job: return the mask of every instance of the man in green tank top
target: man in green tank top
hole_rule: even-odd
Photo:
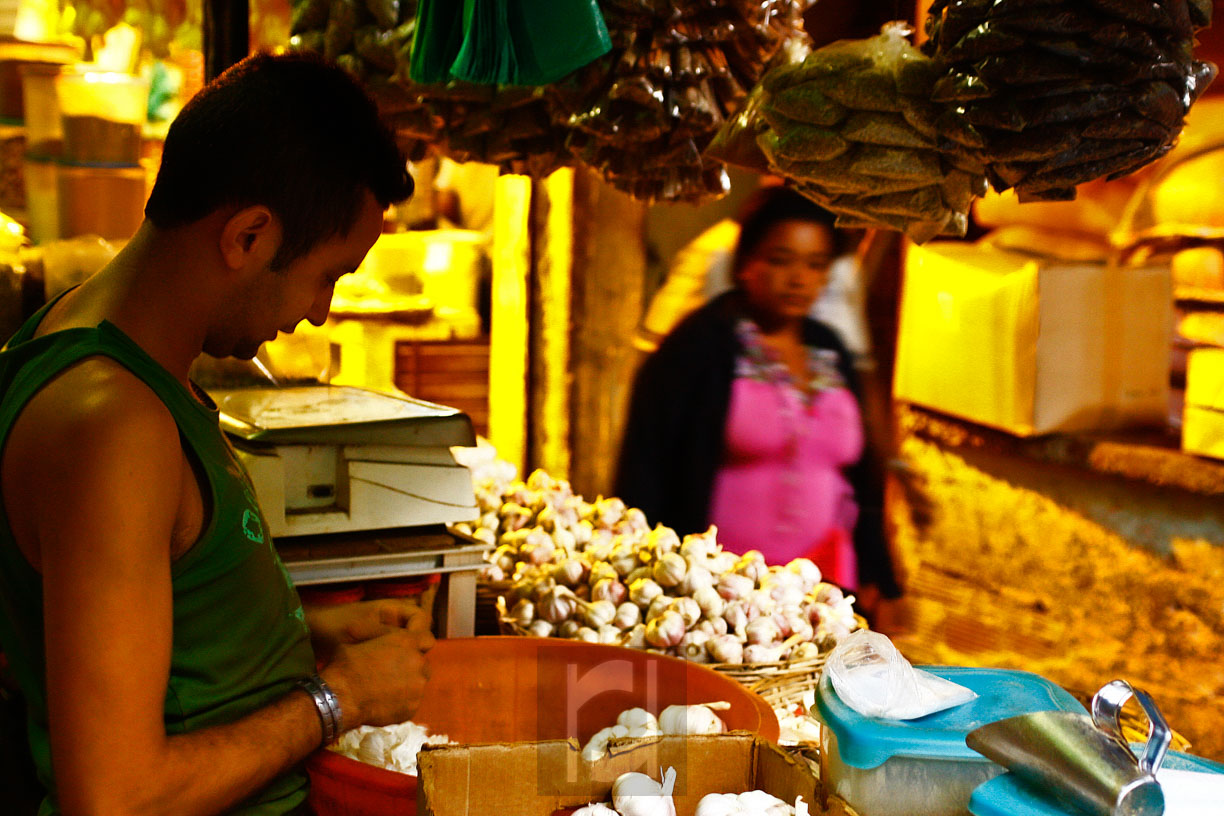
[[[187,379],[198,354],[251,358],[262,343],[306,321],[324,323],[337,278],[356,269],[378,236],[385,208],[412,195],[404,158],[365,91],[340,69],[310,57],[256,55],[232,68],[193,98],[170,128],[158,177],[137,233],[108,266],[34,315],[0,354],[0,643],[28,701],[31,749],[47,794],[41,813],[135,814],[288,813],[302,810],[307,793],[300,762],[340,729],[410,719],[425,687],[429,621],[409,604],[390,601],[305,612],[274,551],[250,484],[220,431],[215,405]]]

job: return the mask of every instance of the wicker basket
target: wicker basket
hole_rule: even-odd
[[[816,689],[824,666],[828,657],[828,651],[823,651],[814,657],[796,661],[785,661],[752,664],[708,663],[704,665],[729,677],[762,697],[774,708],[787,707],[801,702],[805,692]],[[532,636],[528,630],[508,615],[504,598],[499,593],[495,599],[500,634],[516,636]],[[866,622],[859,618],[861,628],[867,628]],[[495,589],[490,585],[489,594],[496,593]]]

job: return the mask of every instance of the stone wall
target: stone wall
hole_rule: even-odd
[[[947,433],[960,424],[910,412],[901,421],[906,430],[901,452],[924,479],[936,512],[926,528],[916,528],[900,496],[890,506],[898,557],[907,575],[908,630],[894,639],[912,661],[1027,669],[1087,695],[1114,678],[1123,678],[1151,692],[1174,729],[1190,741],[1193,753],[1224,760],[1224,497],[1224,467],[1218,480],[1202,479],[1204,460],[1187,459],[1187,467],[1198,470],[1198,490],[1114,475],[1094,463],[1092,444],[1084,446],[1085,456],[1040,456],[1032,445],[1012,444],[989,432]],[[1152,450],[1136,448],[1135,459]]]

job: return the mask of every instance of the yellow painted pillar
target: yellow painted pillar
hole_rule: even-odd
[[[492,265],[489,394],[489,438],[503,459],[517,466],[521,473],[526,466],[527,444],[529,290],[531,255],[530,227],[532,183],[527,176],[502,175],[496,181]]]

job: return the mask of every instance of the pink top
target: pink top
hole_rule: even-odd
[[[715,479],[711,516],[721,543],[730,551],[760,550],[769,564],[784,564],[795,557],[810,557],[821,569],[827,580],[847,588],[857,588],[857,571],[851,535],[858,514],[852,489],[840,469],[857,461],[863,451],[863,433],[858,404],[836,369],[836,351],[812,348],[808,358],[810,377],[808,391],[797,386],[785,364],[764,343],[754,322],[741,319],[736,329],[745,351],[738,360],[726,425],[724,461]]]

